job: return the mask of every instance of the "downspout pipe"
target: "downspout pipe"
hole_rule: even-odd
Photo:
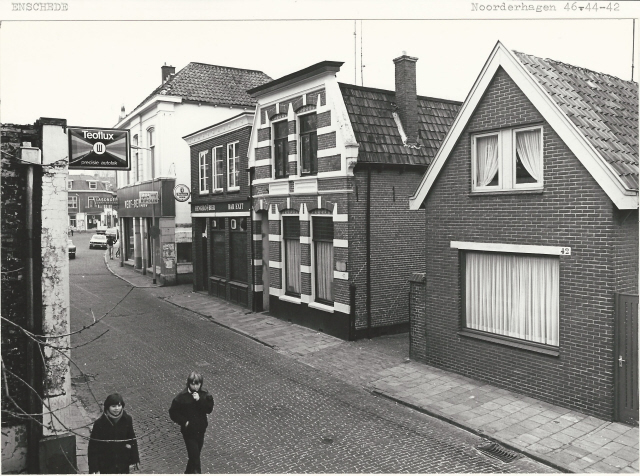
[[[255,174],[255,167],[248,167],[249,177],[249,199],[250,207],[249,214],[250,212],[247,229],[249,234],[250,250],[250,260],[249,267],[251,274],[249,285],[252,286],[253,290],[251,294],[252,298],[251,308],[253,312],[257,312],[257,307],[255,287],[255,277],[254,258],[255,260],[253,234],[254,230],[253,217],[253,182]]]
[[[26,327],[29,332],[38,335],[42,334],[41,312],[42,308],[40,279],[41,273],[41,267],[37,259],[40,246],[36,246],[40,241],[37,229],[41,222],[36,213],[41,207],[41,199],[35,196],[35,191],[42,182],[36,175],[34,166],[30,164],[27,168],[26,199],[26,208],[27,270],[27,318]],[[33,390],[29,392],[29,413],[34,414],[28,425],[28,461],[27,472],[36,473],[40,472],[39,461],[39,444],[42,434],[42,417],[37,415],[42,413],[43,409],[40,397],[42,393],[42,368],[43,364],[37,344],[29,338],[27,344],[27,381]]]
[[[367,184],[366,207],[366,217],[365,215],[366,228],[365,232],[366,238],[366,287],[367,305],[366,303],[367,311],[367,338],[371,338],[372,315],[371,310],[371,168],[370,164],[367,168]]]

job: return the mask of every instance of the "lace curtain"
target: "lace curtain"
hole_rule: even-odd
[[[466,257],[466,324],[469,328],[555,346],[559,346],[559,259],[555,257],[467,252]]]

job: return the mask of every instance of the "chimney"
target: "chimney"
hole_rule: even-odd
[[[398,109],[398,113],[407,138],[407,144],[417,144],[418,134],[418,113],[416,83],[416,63],[419,58],[407,56],[404,50],[403,55],[393,60],[395,64],[395,78],[396,102]]]
[[[124,103],[121,108],[119,119],[120,120],[124,119],[126,116]]]
[[[167,80],[170,75],[175,74],[175,67],[171,66],[167,66],[165,61],[165,64],[161,67],[162,73],[162,80],[161,82],[163,83]]]

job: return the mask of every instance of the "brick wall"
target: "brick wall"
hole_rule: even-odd
[[[376,170],[371,171],[370,253],[371,257],[371,327],[381,327],[409,323],[409,279],[411,275],[424,269],[424,210],[409,211],[408,198],[413,195],[422,178],[421,171],[403,171],[386,169],[380,172]],[[358,191],[352,195],[349,211],[349,265],[350,279],[356,284],[356,329],[362,329],[367,327],[366,211],[367,189],[367,169],[359,169],[354,176],[354,186]]]
[[[251,130],[251,125],[241,129],[215,137],[201,143],[196,144],[191,147],[191,168],[192,204],[214,203],[220,201],[244,200],[248,198],[249,194],[249,189],[248,176],[246,172],[248,159],[247,154]],[[222,146],[221,150],[224,158],[224,168],[223,173],[224,191],[220,193],[205,195],[199,195],[199,153],[204,150],[208,151],[207,158],[209,166],[208,177],[208,187],[209,191],[213,191],[213,174],[214,170],[212,149],[218,146]],[[240,172],[238,179],[239,191],[227,192],[227,170],[228,166],[227,157],[227,144],[232,143],[238,141],[237,152],[239,157],[238,168]]]
[[[638,210],[620,210],[614,209],[615,231],[615,236],[611,243],[614,245],[614,270],[616,278],[615,290],[617,293],[634,294],[638,294],[638,283],[639,243],[640,239],[638,233],[639,229],[638,216]]]
[[[412,357],[417,360],[424,360],[426,357],[426,323],[424,318],[426,301],[425,282],[425,273],[414,273],[410,279],[410,296],[409,300],[410,314],[410,347]]]
[[[617,234],[613,205],[604,192],[505,72],[500,69],[493,80],[426,198],[426,307],[424,316],[426,328],[425,361],[431,365],[453,371],[546,401],[607,419],[613,416],[613,294],[616,289],[616,276],[611,241]],[[460,266],[458,250],[450,248],[451,240],[529,245],[571,246],[573,255],[560,257],[560,337],[559,356],[555,357],[460,336],[462,300],[460,285]],[[470,131],[481,131],[540,122],[544,129],[544,192],[497,195],[471,195]],[[637,233],[634,252],[637,264]],[[414,356],[420,356],[418,349],[413,349]]]

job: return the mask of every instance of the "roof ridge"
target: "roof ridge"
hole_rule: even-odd
[[[183,68],[180,71],[187,67],[191,64],[197,64],[207,66],[211,66],[226,69],[230,69],[242,71],[253,72],[261,73],[267,75],[263,71],[259,70],[244,68],[232,67],[228,66],[224,66],[207,63],[193,61],[191,62],[190,62]]]
[[[362,86],[354,85],[349,83],[345,83],[339,82],[338,85],[360,90],[365,90],[375,92],[387,93],[394,95],[397,93],[395,91],[378,88]],[[417,98],[421,99],[425,99],[435,101],[461,105],[463,101],[450,100],[452,99],[437,98],[429,96],[417,95]]]
[[[593,70],[583,67],[574,65],[557,60],[549,58],[544,58],[516,50],[511,50],[516,54],[534,58],[565,66],[582,71],[591,73],[602,76],[610,77],[622,82],[632,84],[637,86],[639,84],[635,81],[631,80],[626,80],[610,74]]]

